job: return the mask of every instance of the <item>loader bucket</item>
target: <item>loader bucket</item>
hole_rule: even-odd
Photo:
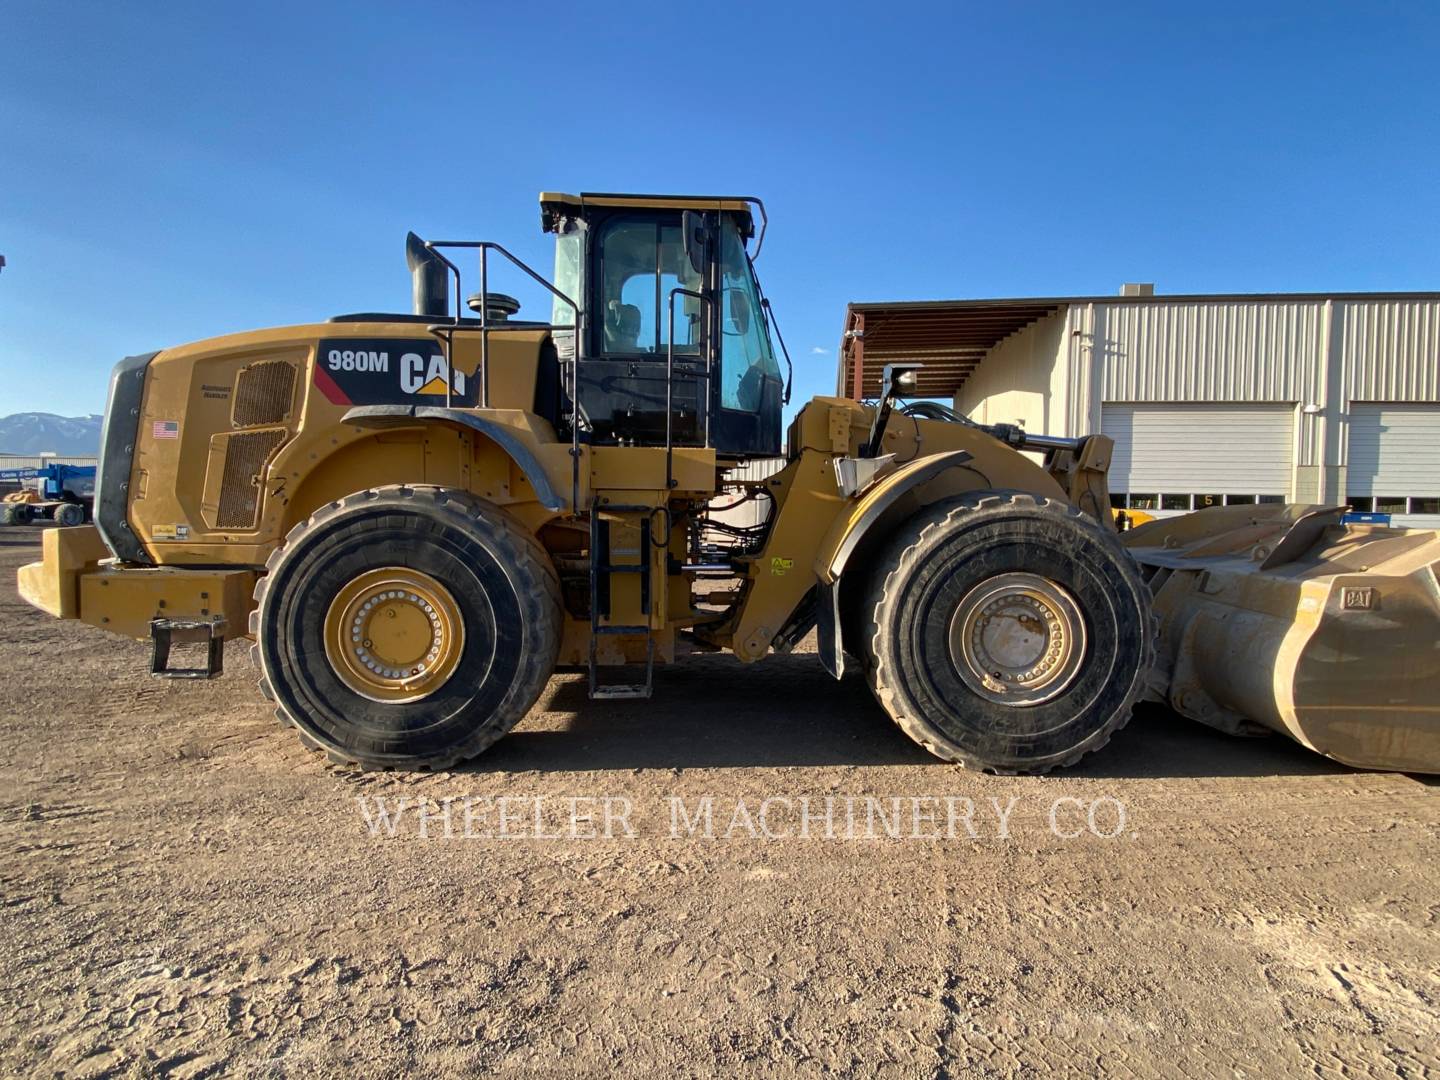
[[[1278,504],[1218,507],[1143,525],[1121,536],[1151,586],[1159,628],[1158,659],[1164,698],[1180,714],[1233,734],[1258,733],[1257,725],[1280,733],[1329,758],[1355,767],[1440,774],[1440,532],[1341,523],[1347,508]]]

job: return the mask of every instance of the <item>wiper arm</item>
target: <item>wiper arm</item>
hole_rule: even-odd
[[[793,387],[793,365],[777,321],[774,316],[770,302],[764,293],[753,267],[753,259],[747,255],[747,261],[756,291],[760,298],[761,307],[766,319],[767,327],[773,327],[787,365],[787,378],[783,394],[782,405],[789,405]]]
[[[778,324],[773,315],[773,310],[768,299],[761,295],[762,310],[766,313],[767,324],[773,327],[787,365],[787,378],[782,401],[782,405],[788,405],[791,399],[793,384],[793,365]]]

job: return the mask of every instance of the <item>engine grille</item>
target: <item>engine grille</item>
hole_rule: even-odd
[[[283,361],[267,361],[249,365],[241,370],[236,378],[232,416],[232,422],[237,428],[281,423],[289,415],[294,395],[295,369],[293,364]]]
[[[233,433],[227,438],[216,526],[220,528],[253,528],[256,523],[259,499],[261,473],[269,456],[286,438],[287,432],[282,430]]]

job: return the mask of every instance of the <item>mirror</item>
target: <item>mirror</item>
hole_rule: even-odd
[[[726,317],[723,321],[725,333],[730,336],[743,336],[749,333],[751,321],[751,311],[749,297],[744,289],[735,287],[725,289],[725,301]]]
[[[703,277],[708,259],[709,224],[704,214],[697,211],[687,210],[682,212],[682,228],[683,248],[694,273]]]

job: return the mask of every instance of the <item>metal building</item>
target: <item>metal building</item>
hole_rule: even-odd
[[[840,353],[837,393],[859,398],[876,396],[884,364],[902,360],[923,363],[919,396],[953,400],[956,411],[982,422],[1019,423],[1029,430],[1069,436],[1101,430],[1117,443],[1109,481],[1117,504],[1170,514],[1214,504],[1265,501],[1349,503],[1359,510],[1391,514],[1395,524],[1440,527],[1440,293],[1367,293],[1158,296],[1147,286],[1127,286],[1120,296],[850,304]]]
[[[0,469],[28,468],[51,464],[58,464],[82,466],[96,466],[99,458],[95,455],[11,454],[0,453]]]

